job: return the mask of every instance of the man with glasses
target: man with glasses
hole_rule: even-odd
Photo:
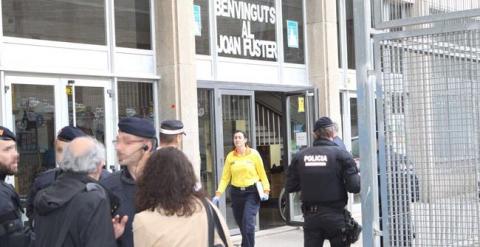
[[[103,186],[117,197],[119,198],[119,206],[115,212],[116,219],[123,222],[127,221],[125,228],[124,234],[117,240],[118,246],[127,247],[133,247],[133,239],[132,224],[135,211],[135,203],[136,181],[141,174],[146,162],[150,156],[152,151],[156,149],[156,140],[155,129],[152,123],[146,119],[134,117],[128,117],[120,120],[118,124],[118,134],[115,143],[115,147],[119,163],[122,169],[109,177],[100,181]]]

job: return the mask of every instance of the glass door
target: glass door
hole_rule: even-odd
[[[14,184],[17,191],[23,199],[28,194],[31,184],[39,173],[57,166],[55,156],[55,139],[59,130],[65,126],[70,125],[77,126],[107,145],[107,163],[113,165],[113,146],[108,147],[111,142],[111,134],[113,126],[107,125],[107,119],[112,119],[111,110],[104,111],[112,108],[111,101],[108,93],[110,89],[110,82],[98,80],[93,81],[73,80],[51,77],[18,76],[8,75],[5,78],[5,87],[3,91],[6,101],[4,119],[4,125],[14,131],[17,136],[17,145],[20,156],[19,170],[16,176],[8,178],[10,183]]]
[[[217,151],[217,172],[217,181],[219,181],[221,177],[223,169],[225,157],[233,148],[233,135],[236,130],[242,130],[248,135],[248,145],[254,148],[256,147],[255,138],[254,111],[254,96],[253,91],[225,90],[215,90],[216,108],[216,134]],[[221,202],[220,207],[225,216],[228,226],[232,231],[233,234],[238,233],[238,228],[235,222],[231,205],[231,199],[228,187],[227,190],[222,197],[223,201]],[[258,216],[257,218],[257,227],[258,225]]]
[[[297,93],[290,93],[285,95],[285,99],[286,125],[286,135],[285,150],[287,150],[288,164],[289,166],[292,159],[297,152],[311,145],[313,140],[311,133],[312,133],[312,127],[314,121],[313,110],[314,109],[313,102],[313,93],[307,92],[299,92]],[[287,222],[290,224],[301,224],[303,221],[303,216],[301,209],[300,193],[291,193],[287,198],[288,203],[287,212]]]
[[[92,136],[105,145],[107,154],[107,168],[112,170],[115,168],[114,157],[114,148],[112,142],[113,131],[116,126],[113,126],[112,106],[111,93],[111,81],[87,80],[73,80],[63,79],[66,94],[68,125],[76,126],[88,135]]]
[[[59,116],[60,108],[58,103],[57,90],[58,80],[46,78],[30,78],[6,76],[5,89],[6,106],[5,123],[6,127],[10,128],[17,136],[17,146],[20,156],[20,160],[18,166],[18,172],[11,181],[22,198],[26,197],[30,189],[30,187],[37,174],[49,169],[56,167],[54,147],[55,135],[57,128],[62,120]]]

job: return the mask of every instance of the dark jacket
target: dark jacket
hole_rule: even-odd
[[[103,188],[85,174],[81,174],[66,172],[60,175],[52,185],[38,192],[34,202],[34,206],[36,214],[35,219],[35,229],[36,237],[35,246],[41,247],[54,246],[58,240],[59,234],[64,227],[68,229],[65,239],[61,246],[65,247],[74,246],[104,246],[108,247],[112,246],[116,246],[110,212],[109,201]]]
[[[119,206],[116,211],[113,212],[113,215],[125,216],[126,215],[128,216],[128,220],[125,227],[124,234],[117,240],[118,246],[125,247],[133,247],[133,238],[132,223],[136,212],[135,207],[135,195],[137,187],[135,181],[129,173],[128,169],[124,168],[105,179],[101,180],[100,183],[103,187],[115,196],[119,201]]]
[[[18,194],[14,190],[13,186],[4,182],[5,175],[0,174],[0,247],[25,247],[29,245],[31,236],[31,231],[27,228],[25,228],[21,219],[21,215],[22,211]]]
[[[32,222],[34,217],[34,200],[37,192],[51,185],[55,181],[62,171],[58,168],[54,168],[43,172],[38,175],[35,179],[31,186],[29,193],[27,197],[26,214],[30,221]],[[100,178],[100,180],[105,178],[111,175],[111,173],[103,168]]]
[[[319,205],[328,206],[336,208],[343,208],[347,202],[347,192],[356,193],[360,192],[360,178],[358,169],[354,160],[350,153],[342,149],[333,142],[325,139],[319,139],[314,142],[314,146],[305,149],[296,154],[292,161],[287,173],[286,190],[288,193],[302,191],[302,202],[306,205]]]

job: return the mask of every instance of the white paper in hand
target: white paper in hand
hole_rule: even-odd
[[[260,198],[263,198],[267,195],[264,192],[263,186],[261,182],[259,181],[257,181],[255,185],[256,185],[257,191]]]

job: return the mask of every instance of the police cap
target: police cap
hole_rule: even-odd
[[[6,127],[0,126],[0,140],[11,140],[16,141],[16,137],[14,133]]]
[[[163,134],[173,135],[176,134],[184,134],[185,136],[184,126],[182,122],[178,120],[166,120],[161,122],[160,130],[159,132]]]
[[[316,121],[314,128],[314,131],[316,131],[321,128],[325,128],[330,127],[334,125],[333,121],[328,117],[325,116],[320,118]]]
[[[60,130],[57,136],[57,139],[61,141],[68,142],[69,142],[78,137],[86,136],[86,134],[80,129],[76,127],[70,126],[66,126]]]
[[[126,133],[141,137],[152,139],[156,139],[156,132],[154,127],[152,123],[148,120],[143,118],[133,117],[127,117],[121,119],[118,124],[118,127],[120,131]]]

